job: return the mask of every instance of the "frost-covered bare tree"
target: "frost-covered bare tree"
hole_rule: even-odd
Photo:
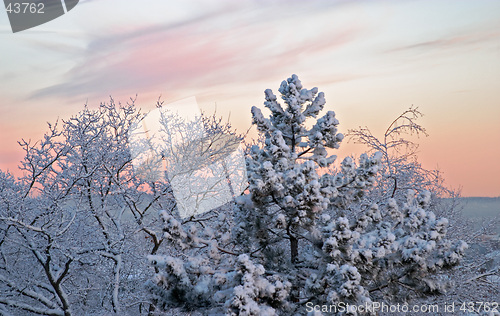
[[[377,181],[377,185],[371,193],[385,197],[389,196],[394,197],[399,193],[411,188],[418,191],[427,190],[432,192],[436,195],[446,197],[453,194],[449,189],[444,186],[444,180],[438,170],[428,170],[422,167],[417,158],[418,143],[416,143],[409,138],[412,136],[427,136],[426,130],[416,121],[423,115],[416,107],[410,107],[390,123],[383,135],[379,138],[373,134],[368,127],[348,131],[348,137],[357,143],[366,145],[370,151],[382,153],[382,166],[381,171],[378,176],[384,178]]]
[[[229,122],[224,122],[214,116],[202,115],[188,121],[176,114],[165,110],[161,115],[160,121],[161,125],[161,146],[154,151],[161,153],[164,160],[169,182],[172,186],[176,200],[177,210],[183,218],[206,212],[232,201],[236,194],[240,194],[247,185],[243,150],[239,148],[243,137],[231,129]]]
[[[126,105],[117,104],[112,100],[107,104],[102,104],[96,109],[86,108],[69,119],[49,126],[49,131],[41,141],[33,144],[27,141],[19,142],[26,154],[20,166],[23,176],[16,180],[10,173],[0,172],[0,314],[27,315],[136,315],[154,313],[155,306],[148,300],[144,284],[154,271],[146,263],[146,256],[155,254],[165,238],[155,232],[158,210],[165,209],[177,213],[171,185],[163,177],[148,177],[133,163],[138,154],[131,149],[132,136],[145,117],[132,102]],[[163,118],[164,127],[174,127],[181,137],[193,141],[180,143],[169,157],[182,154],[182,159],[189,168],[199,168],[227,156],[242,139],[232,131],[229,122],[225,123],[214,115],[199,117],[196,122],[203,130],[202,139],[196,138],[198,130],[187,128],[186,124],[173,115]],[[160,166],[156,171],[161,174],[165,172]],[[160,152],[154,159],[161,162]],[[143,148],[142,144],[134,144],[136,148]]]
[[[305,89],[296,74],[281,83],[279,90],[284,107],[270,89],[265,91],[265,105],[272,113],[267,119],[257,107],[252,108],[253,121],[264,139],[263,144],[252,146],[247,161],[249,192],[238,198],[235,207],[227,211],[218,210],[183,222],[167,211],[162,212],[164,243],[170,246],[164,255],[149,256],[149,260],[159,273],[147,284],[157,306],[163,310],[174,307],[200,310],[207,315],[302,315],[310,310],[311,306],[324,304],[408,301],[417,296],[443,292],[448,284],[443,276],[446,270],[458,264],[467,246],[465,242],[447,240],[446,235],[448,221],[444,218],[438,218],[430,208],[431,192],[407,187],[401,195],[385,194],[374,196],[368,193],[375,188],[395,185],[392,178],[377,177],[384,167],[384,153],[362,154],[357,163],[350,157],[343,160],[340,170],[318,174],[319,169],[330,167],[337,157],[328,153],[339,147],[343,137],[337,129],[339,123],[332,110],[318,118],[326,102],[324,96],[317,88]]]
[[[61,123],[49,126],[50,130],[41,141],[34,144],[24,141],[20,143],[26,153],[21,168],[24,176],[17,181],[10,175],[2,172],[2,204],[0,210],[2,233],[0,247],[0,304],[15,315],[21,312],[48,315],[88,315],[110,313],[125,314],[131,310],[147,309],[149,305],[144,303],[143,285],[148,272],[138,264],[146,254],[155,252],[160,243],[148,228],[157,216],[147,214],[153,211],[153,204],[158,210],[160,203],[165,208],[171,207],[166,184],[159,182],[146,182],[134,176],[128,145],[129,128],[142,116],[133,104],[117,105],[112,101],[108,104],[103,104],[96,110],[86,108],[80,113]]]

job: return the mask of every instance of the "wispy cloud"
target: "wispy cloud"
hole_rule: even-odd
[[[420,50],[419,51],[431,52],[453,49],[474,47],[485,42],[496,41],[500,38],[500,31],[483,30],[481,31],[470,32],[465,34],[456,34],[445,37],[425,41],[421,41],[416,43],[391,48],[385,51],[389,53]]]
[[[341,47],[358,38],[364,29],[357,24],[346,25],[341,28],[328,27],[327,15],[323,16],[324,23],[312,23],[304,12],[306,5],[298,2],[290,5],[281,17],[259,6],[248,7],[231,5],[172,24],[167,23],[150,25],[128,32],[117,32],[94,39],[89,43],[80,63],[66,74],[63,82],[44,88],[33,93],[30,98],[54,96],[68,97],[73,96],[91,96],[113,94],[142,92],[160,86],[164,89],[193,88],[202,88],[216,84],[232,83],[243,78],[247,81],[279,73],[284,66],[299,62],[303,58],[311,58],[316,54]],[[293,23],[300,19],[301,23]]]

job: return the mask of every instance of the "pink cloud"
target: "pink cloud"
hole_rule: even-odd
[[[299,65],[302,60],[313,58],[317,54],[336,49],[358,38],[363,30],[360,26],[348,25],[340,29],[321,27],[307,30],[302,40],[295,40],[294,35],[304,30],[302,25],[289,23],[276,17],[270,21],[271,14],[263,12],[261,16],[255,13],[248,13],[241,7],[237,13],[233,7],[230,11],[224,11],[172,27],[161,25],[148,26],[131,32],[117,33],[91,42],[82,62],[67,73],[63,83],[57,84],[35,92],[32,97],[48,96],[83,97],[108,95],[144,93],[153,89],[200,89],[219,84],[229,84],[243,80],[247,82],[275,75],[283,76],[284,69],[288,70],[291,65]],[[303,5],[298,5],[293,13],[307,21],[302,15]],[[241,15],[241,20],[233,18]]]

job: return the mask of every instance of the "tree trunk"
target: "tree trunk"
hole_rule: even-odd
[[[296,263],[298,256],[298,239],[294,236],[290,234],[289,236],[290,238],[291,263],[294,264]],[[298,279],[292,281],[292,287],[290,293],[290,298],[292,302],[296,302],[300,301],[298,299],[300,295],[300,288],[298,283]]]
[[[290,244],[291,258],[291,262],[294,263],[296,262],[298,255],[298,240],[295,236],[291,235],[290,236]]]

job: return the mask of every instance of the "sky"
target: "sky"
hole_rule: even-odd
[[[418,122],[427,129],[429,136],[415,139],[419,144],[419,160],[426,169],[440,169],[449,187],[461,190],[463,196],[500,196],[500,1],[482,0],[372,1],[218,0],[153,1],[83,0],[70,12],[52,21],[23,32],[12,33],[6,12],[0,9],[0,169],[15,172],[24,154],[16,141],[23,139],[37,141],[48,130],[47,123],[70,117],[82,109],[85,103],[94,108],[111,97],[117,102],[127,103],[132,97],[144,111],[152,110],[159,96],[166,103],[195,96],[202,110],[228,117],[236,128],[243,132],[251,126],[251,106],[263,106],[265,88],[272,88],[276,93],[281,81],[296,73],[306,88],[317,87],[326,94],[327,108],[336,112],[341,132],[365,126],[380,137],[394,118],[413,105],[425,115]],[[367,148],[351,142],[341,145],[339,157],[363,152]]]

